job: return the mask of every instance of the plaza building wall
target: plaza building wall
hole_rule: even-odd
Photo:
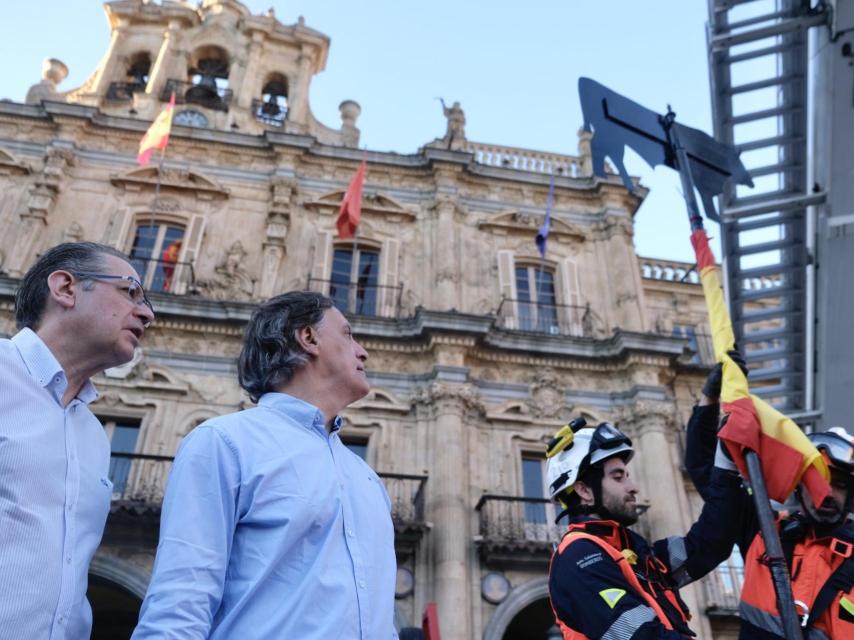
[[[60,241],[99,241],[131,254],[158,315],[134,361],[96,377],[100,398],[92,405],[112,440],[116,490],[104,540],[92,566],[96,630],[130,624],[146,588],[156,547],[159,511],[169,467],[182,438],[205,419],[252,405],[235,380],[242,330],[256,302],[285,291],[310,288],[333,296],[367,351],[371,394],[345,410],[342,437],[383,476],[392,499],[399,573],[396,619],[400,627],[418,625],[427,602],[437,602],[443,639],[546,638],[552,625],[546,603],[548,558],[561,529],[551,524],[542,486],[546,441],[573,416],[612,421],[631,437],[638,451],[632,466],[646,510],[638,527],[653,538],[687,532],[701,504],[682,469],[684,426],[712,362],[702,292],[691,264],[637,257],[632,240],[634,219],[646,190],[629,193],[616,176],[601,180],[590,172],[589,134],[579,133],[577,155],[560,155],[468,141],[459,112],[447,110],[448,130],[411,154],[358,150],[357,103],[342,102],[342,124],[335,129],[315,121],[307,99],[311,78],[325,66],[330,40],[303,24],[283,25],[272,15],[254,16],[236,1],[205,0],[202,4],[115,2],[105,4],[112,35],[109,51],[83,87],[61,92],[62,62],[52,60],[24,103],[0,102],[0,335],[14,334],[13,295],[20,278],[41,252]],[[700,638],[725,638],[737,592],[717,574],[684,590]],[[135,160],[139,140],[172,92],[180,93],[166,159],[141,168]],[[339,240],[334,223],[347,186],[363,157],[368,162],[358,239]],[[551,231],[544,260],[534,245],[554,181]],[[214,86],[201,71],[215,69]]]

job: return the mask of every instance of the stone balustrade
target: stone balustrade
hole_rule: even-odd
[[[490,166],[510,168],[517,170],[574,177],[583,177],[582,158],[575,156],[564,155],[533,150],[473,142],[467,142],[465,150],[474,154],[476,163]]]
[[[699,275],[694,264],[687,262],[638,257],[643,279],[659,280],[695,284],[700,284],[700,280]]]

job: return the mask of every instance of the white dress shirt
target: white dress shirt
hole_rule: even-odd
[[[64,370],[43,341],[31,329],[24,329],[10,339],[0,340],[0,634],[22,640],[76,640],[90,637],[92,614],[86,597],[89,564],[101,539],[111,499],[112,485],[108,478],[110,447],[102,425],[86,406],[98,397],[94,386],[87,381],[76,398],[63,408],[61,399],[68,385]]]

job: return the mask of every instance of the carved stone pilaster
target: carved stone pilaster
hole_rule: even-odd
[[[476,419],[486,414],[485,407],[478,394],[471,386],[435,382],[427,386],[419,389],[413,397],[413,404],[420,407],[428,413],[431,420],[440,415],[447,414],[454,414],[468,419],[472,418]]]
[[[276,283],[286,251],[286,243],[290,222],[290,212],[296,193],[297,185],[295,180],[288,178],[274,178],[271,187],[271,206],[267,216],[266,225],[266,233],[263,247],[260,284],[258,293],[261,298],[268,298],[274,294]]]
[[[29,257],[37,253],[35,244],[42,235],[47,225],[49,216],[55,204],[68,168],[75,164],[75,156],[72,150],[56,147],[48,147],[43,168],[34,181],[25,205],[19,213],[20,224],[12,254],[9,261],[10,272],[16,275],[24,271]]]

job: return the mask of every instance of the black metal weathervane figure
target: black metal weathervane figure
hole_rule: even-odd
[[[660,115],[590,79],[581,77],[579,81],[579,92],[586,131],[593,133],[591,148],[593,173],[606,178],[604,160],[607,155],[615,165],[625,185],[631,192],[636,189],[623,163],[624,150],[627,145],[636,152],[652,167],[663,164],[679,172],[692,231],[703,230],[703,220],[694,192],[695,188],[699,192],[707,218],[720,221],[712,198],[722,193],[727,186],[738,184],[753,186],[752,179],[740,160],[736,150],[715,140],[706,133],[675,122],[675,113],[668,107],[666,115]],[[770,567],[786,639],[801,640],[802,636],[794,603],[788,571],[767,493],[758,456],[753,451],[746,451],[745,456],[763,538],[768,552]]]

